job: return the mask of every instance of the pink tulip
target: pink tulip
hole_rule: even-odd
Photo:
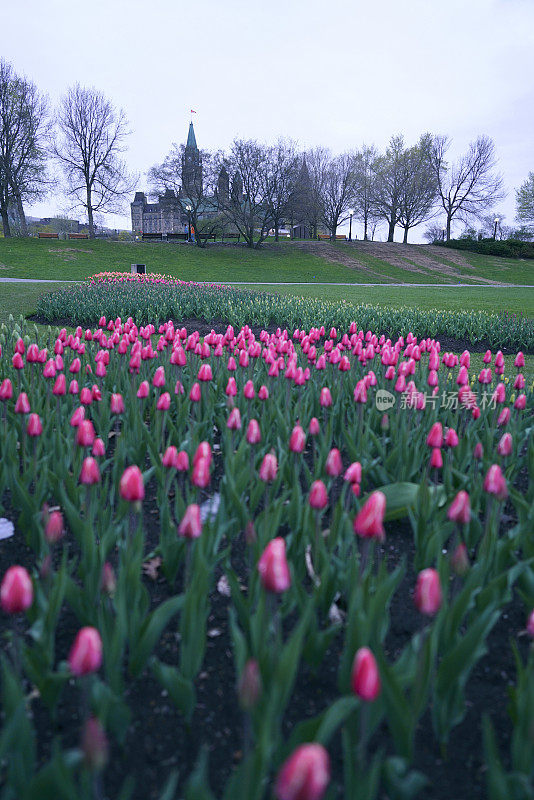
[[[509,433],[505,433],[501,438],[498,444],[497,451],[499,455],[506,456],[511,455],[513,448],[513,444],[512,435]]]
[[[514,362],[514,366],[519,369],[523,368],[525,364],[525,360],[522,351],[519,351],[516,356]]]
[[[449,428],[445,437],[444,445],[447,447],[454,447],[458,446],[459,442],[458,436],[456,432],[453,428]]]
[[[195,464],[194,462],[191,478],[191,482],[196,486],[200,488],[206,488],[210,481],[210,463],[207,458],[200,458]]]
[[[475,446],[475,447],[473,451],[473,457],[478,460],[481,460],[483,457],[483,447],[482,443],[478,442]]]
[[[432,426],[426,441],[428,446],[434,448],[441,448],[443,441],[443,431],[441,422],[435,422]]]
[[[293,429],[290,436],[289,445],[289,451],[296,453],[300,453],[304,450],[306,438],[305,432],[301,426],[297,424]]]
[[[201,398],[201,391],[199,383],[196,382],[192,385],[189,396],[191,402],[199,402]]]
[[[113,596],[116,590],[116,585],[117,585],[115,573],[112,566],[109,562],[105,562],[102,569],[100,588],[102,592],[109,596]]]
[[[346,469],[344,476],[344,480],[350,483],[361,483],[362,469],[360,462],[354,462]]]
[[[26,428],[28,436],[33,437],[38,437],[42,434],[43,428],[39,415],[35,413],[31,413],[28,419],[27,428]]]
[[[269,393],[267,387],[264,385],[262,385],[259,390],[258,393],[258,398],[263,401],[267,400],[269,397]]]
[[[380,678],[375,658],[370,649],[366,647],[362,647],[356,653],[353,663],[351,675],[351,687],[353,692],[364,701],[370,702],[374,701],[380,692],[381,686]]]
[[[518,410],[524,410],[526,407],[526,395],[524,394],[519,394],[514,403],[514,407]]]
[[[156,369],[152,381],[152,385],[157,388],[162,388],[165,384],[165,374],[163,366],[161,366]]]
[[[105,456],[105,446],[103,440],[97,436],[94,441],[91,453],[95,457],[101,457]]]
[[[258,569],[263,587],[268,591],[277,594],[285,591],[291,586],[291,578],[289,568],[286,557],[286,547],[284,538],[278,537],[269,542],[261,556],[258,562]]]
[[[501,411],[497,420],[497,427],[504,427],[509,423],[511,415],[510,407],[505,407]]]
[[[253,382],[250,380],[248,380],[245,385],[243,390],[244,396],[245,398],[250,400],[254,398],[255,396],[255,392]]]
[[[15,413],[25,414],[29,414],[31,410],[29,400],[27,395],[25,392],[21,392],[18,397],[15,404]]]
[[[95,672],[100,668],[102,661],[102,641],[98,630],[93,627],[84,627],[78,632],[69,654],[68,661],[71,672],[78,677]]]
[[[96,435],[92,421],[83,419],[78,425],[76,435],[76,441],[79,446],[84,447],[90,447],[93,445]]]
[[[11,381],[9,378],[5,378],[0,386],[0,400],[4,402],[12,398],[13,394],[13,389]]]
[[[213,378],[212,370],[210,364],[204,363],[200,366],[199,371],[197,376],[199,381],[207,382],[211,381]]]
[[[121,394],[117,393],[111,395],[110,406],[110,410],[112,414],[123,414],[125,411],[125,407],[123,398]]]
[[[89,456],[83,460],[79,480],[83,485],[93,485],[99,483],[101,479],[98,464],[94,458]]]
[[[385,537],[385,533],[383,525],[386,507],[386,496],[380,491],[376,491],[371,494],[362,507],[354,520],[353,525],[354,533],[363,538],[376,538],[380,541],[384,541]]]
[[[439,611],[442,601],[442,595],[439,574],[434,568],[427,568],[419,573],[417,580],[414,597],[415,604],[420,612],[428,616],[433,616]]]
[[[328,454],[325,467],[326,473],[331,477],[336,477],[340,475],[343,471],[343,467],[340,453],[337,448],[332,448]]]
[[[321,388],[320,399],[320,405],[323,407],[330,407],[332,404],[332,399],[330,391],[328,387]]]
[[[248,425],[246,435],[247,442],[252,445],[261,442],[261,433],[259,424],[256,419],[251,419]]]
[[[0,588],[0,604],[3,611],[8,614],[15,614],[20,613],[26,610],[32,605],[33,599],[33,585],[29,574],[25,568],[21,566],[16,565],[9,568],[4,575]]]
[[[451,558],[451,565],[453,570],[457,575],[462,576],[466,574],[469,569],[470,564],[467,549],[464,543],[457,544],[457,546]]]
[[[228,380],[228,381],[225,392],[227,396],[232,397],[236,396],[237,394],[237,387],[235,379],[231,376]]]
[[[121,478],[119,488],[119,492],[122,498],[127,501],[133,503],[142,501],[145,495],[143,477],[141,471],[137,465],[133,465],[126,468]]]
[[[260,479],[264,482],[273,482],[276,477],[278,468],[277,459],[273,453],[267,453],[264,457],[260,466],[259,475]]]
[[[328,496],[325,484],[320,480],[315,480],[311,486],[309,496],[309,503],[312,508],[319,510],[324,509],[328,503]]]
[[[439,447],[435,447],[432,452],[430,462],[430,467],[434,469],[441,469],[443,465],[443,462],[441,450]]]
[[[469,494],[465,491],[461,489],[456,496],[448,510],[447,514],[448,518],[454,521],[465,525],[469,523],[471,515],[470,501]]]
[[[193,459],[193,466],[195,466],[200,459],[206,459],[209,465],[212,459],[211,447],[208,441],[203,441],[199,443],[199,444],[194,454]]]
[[[169,392],[164,392],[158,399],[156,406],[156,410],[165,411],[169,410],[171,400]]]
[[[312,743],[300,745],[284,763],[277,776],[275,787],[275,795],[278,800],[321,800],[330,781],[330,762],[327,750],[320,744]]]
[[[64,533],[64,527],[63,516],[61,512],[56,510],[51,512],[45,526],[45,537],[48,543],[54,544],[61,539]]]
[[[483,486],[484,490],[489,494],[495,495],[500,500],[505,500],[508,496],[508,491],[506,481],[499,465],[493,464],[489,469],[485,477]]]
[[[100,772],[105,766],[108,760],[109,752],[109,746],[105,731],[100,721],[94,717],[90,717],[85,721],[83,729],[80,748],[83,755],[83,762],[87,769],[92,772]]]
[[[240,412],[238,408],[233,408],[229,416],[227,423],[227,427],[231,430],[237,430],[241,429],[241,417]]]
[[[170,445],[166,450],[162,457],[162,465],[167,468],[174,468],[177,456],[177,447]]]
[[[312,436],[316,436],[318,435],[320,431],[320,427],[318,419],[316,417],[312,417],[310,421],[308,430],[311,437]]]
[[[137,396],[139,399],[143,399],[147,397],[149,393],[149,385],[148,381],[144,380],[145,381],[142,381],[137,392]]]
[[[14,368],[18,370],[22,370],[24,367],[24,362],[20,353],[16,352],[18,353],[15,353],[12,359],[12,364]]]
[[[176,457],[175,461],[174,466],[179,472],[185,472],[189,470],[189,459],[188,455],[186,451],[178,451]]]
[[[194,539],[200,537],[202,530],[202,524],[200,514],[200,507],[196,504],[189,504],[187,508],[178,528],[179,535],[189,539]]]

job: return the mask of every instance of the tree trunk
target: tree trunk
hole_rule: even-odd
[[[388,234],[388,238],[387,241],[390,242],[394,242],[395,222],[394,216],[389,222]]]
[[[405,225],[404,230],[403,243],[406,244],[408,243],[408,235],[409,227]]]
[[[275,223],[275,241],[278,242],[279,240],[279,224],[277,220]]]
[[[450,241],[451,235],[451,217],[448,213],[447,217],[446,228],[446,242]]]
[[[87,190],[87,208],[88,218],[89,234],[89,238],[91,239],[95,238],[94,224],[92,203],[91,190],[89,187]]]
[[[364,241],[368,241],[368,235],[367,231],[368,227],[368,218],[366,213],[364,216]]]
[[[330,233],[331,235],[331,240],[335,242],[338,224],[337,223],[337,218],[333,221]]]
[[[0,210],[3,226],[3,232],[5,238],[11,238],[11,231],[9,223],[8,215],[7,206],[2,206]]]
[[[20,232],[23,237],[28,237],[28,231],[26,219],[22,201],[20,193],[16,193],[15,200],[19,219],[21,228]]]

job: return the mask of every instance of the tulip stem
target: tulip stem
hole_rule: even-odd
[[[360,709],[359,720],[359,738],[356,750],[356,761],[362,771],[365,769],[369,723],[369,706],[368,702],[363,701]]]

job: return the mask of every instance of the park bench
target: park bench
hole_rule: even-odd
[[[225,239],[235,239],[239,240],[240,238],[240,234],[238,233],[227,233],[222,236],[223,241]]]
[[[215,241],[216,237],[215,233],[206,234],[204,233],[200,233],[202,234],[198,234],[199,238],[205,240],[211,240]]]
[[[162,233],[143,233],[142,236],[143,241],[157,240],[161,241],[162,239]]]
[[[179,240],[186,241],[188,238],[188,234],[185,232],[176,232],[172,233],[167,233],[167,240],[171,241],[175,240]]]
[[[38,232],[38,238],[41,239],[59,239],[59,234],[57,233],[48,233]]]
[[[85,240],[89,238],[89,235],[85,233],[68,233],[67,236],[69,240],[71,240],[80,239]]]
[[[323,240],[329,240],[332,238],[330,234],[317,234],[317,236],[318,240],[322,241]],[[335,239],[338,240],[346,240],[346,236],[343,234],[336,234]]]

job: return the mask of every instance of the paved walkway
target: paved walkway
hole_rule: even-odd
[[[450,283],[445,284],[429,283],[351,283],[329,282],[256,282],[233,281],[224,283],[231,285],[256,286],[338,286],[361,287],[393,287],[416,288],[420,287],[437,288],[460,288],[464,287],[473,288],[501,288],[505,289],[512,288],[534,288],[534,285],[514,284],[496,284]],[[21,278],[0,277],[0,283],[78,283],[82,281],[66,280]],[[211,283],[214,281],[199,281],[196,283],[205,284]]]

